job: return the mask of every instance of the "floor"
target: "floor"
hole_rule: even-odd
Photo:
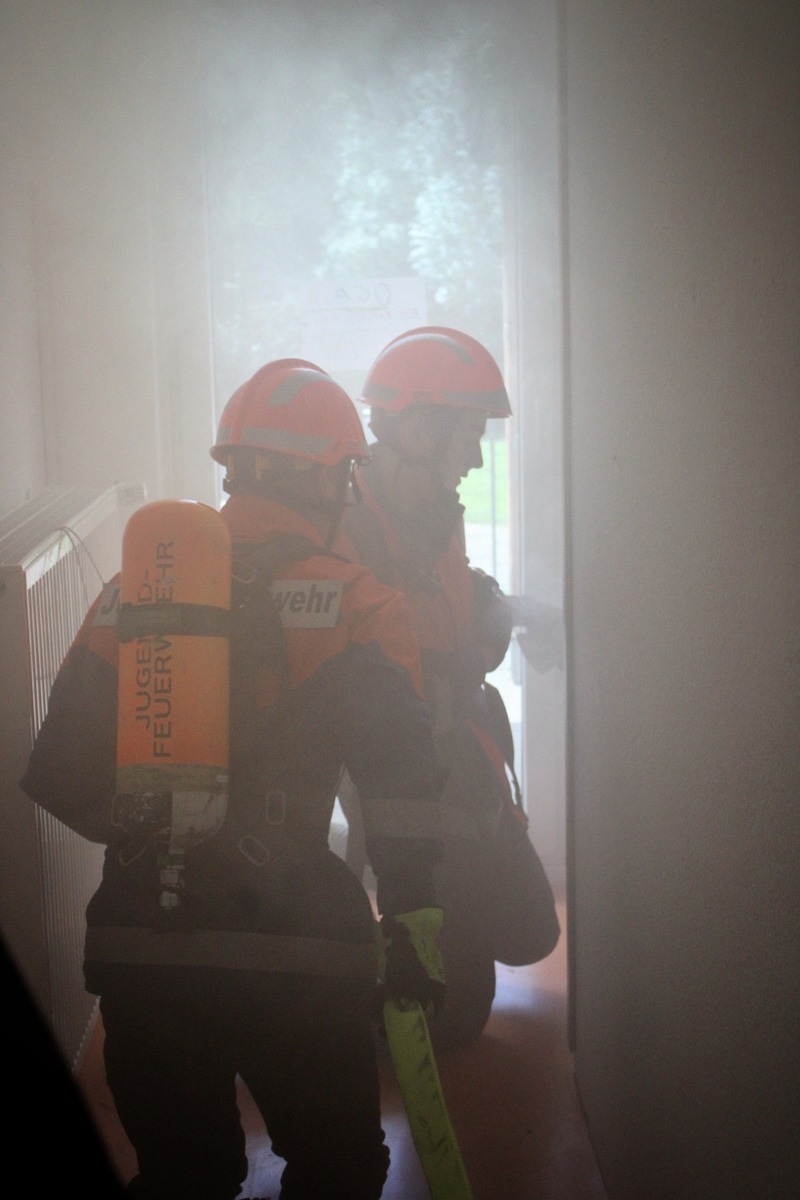
[[[566,969],[566,938],[563,934],[558,947],[546,961],[524,969],[498,966],[498,988],[493,1012],[483,1037],[470,1047],[439,1053],[439,1076],[475,1200],[607,1200],[580,1110],[567,1040]],[[393,1160],[382,1200],[429,1200],[430,1195],[410,1134],[389,1059],[381,1058],[384,1121]],[[135,1156],[118,1122],[102,1071],[102,1028],[96,1029],[77,1078],[121,1180],[126,1181],[135,1173]],[[282,1162],[271,1153],[269,1140],[245,1088],[241,1088],[240,1101],[251,1166],[241,1196],[277,1199]],[[559,905],[562,929],[567,929],[563,898]]]

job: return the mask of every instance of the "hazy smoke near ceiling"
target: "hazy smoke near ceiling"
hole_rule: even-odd
[[[265,5],[215,4],[208,17],[204,74],[209,234],[217,393],[222,403],[242,378],[270,357],[301,354],[302,286],[311,280],[418,277],[426,282],[429,320],[466,328],[502,355],[501,274],[503,217],[500,160],[505,114],[502,26],[496,6],[455,2],[315,5],[280,2]]]

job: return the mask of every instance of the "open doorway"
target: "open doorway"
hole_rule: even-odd
[[[292,355],[318,362],[356,399],[372,359],[392,337],[416,325],[431,324],[460,328],[488,346],[506,376],[514,413],[511,421],[489,421],[483,448],[484,468],[469,475],[460,488],[470,561],[495,577],[506,592],[527,594],[561,611],[562,587],[559,349],[553,331],[529,320],[529,305],[554,316],[557,306],[557,164],[553,30],[539,29],[528,53],[517,6],[407,0],[387,7],[350,3],[314,8],[312,27],[306,5],[275,0],[268,6],[215,5],[207,21],[206,166],[215,388],[218,410],[251,372],[270,359]],[[491,680],[504,696],[515,737],[516,762],[538,849],[555,884],[564,883],[563,707],[558,669],[531,665],[517,639]],[[534,239],[547,244],[546,256],[531,245],[527,201],[541,211]],[[533,134],[537,160],[524,161]],[[535,109],[534,128],[525,115]]]

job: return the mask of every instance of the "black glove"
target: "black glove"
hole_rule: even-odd
[[[484,673],[497,669],[504,659],[510,643],[514,622],[513,606],[509,598],[503,592],[496,580],[479,569],[470,568],[474,591],[477,644],[481,652]]]
[[[376,1014],[380,1020],[384,1001],[389,998],[399,1001],[417,1001],[429,1018],[439,1013],[444,1000],[445,990],[443,964],[436,940],[442,923],[442,910],[437,908],[424,908],[392,918],[382,918],[379,929],[380,976],[381,982],[376,995]]]

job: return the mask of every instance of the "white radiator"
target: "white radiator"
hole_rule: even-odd
[[[129,515],[146,500],[143,485],[118,485],[103,491],[74,487],[53,487],[0,520],[0,830],[0,927],[6,946],[48,1022],[68,1062],[76,1066],[96,1003],[83,989],[82,958],[85,907],[100,878],[103,848],[84,840],[30,801],[19,788],[33,741],[43,720],[56,672],[100,586],[119,569],[122,532]]]

